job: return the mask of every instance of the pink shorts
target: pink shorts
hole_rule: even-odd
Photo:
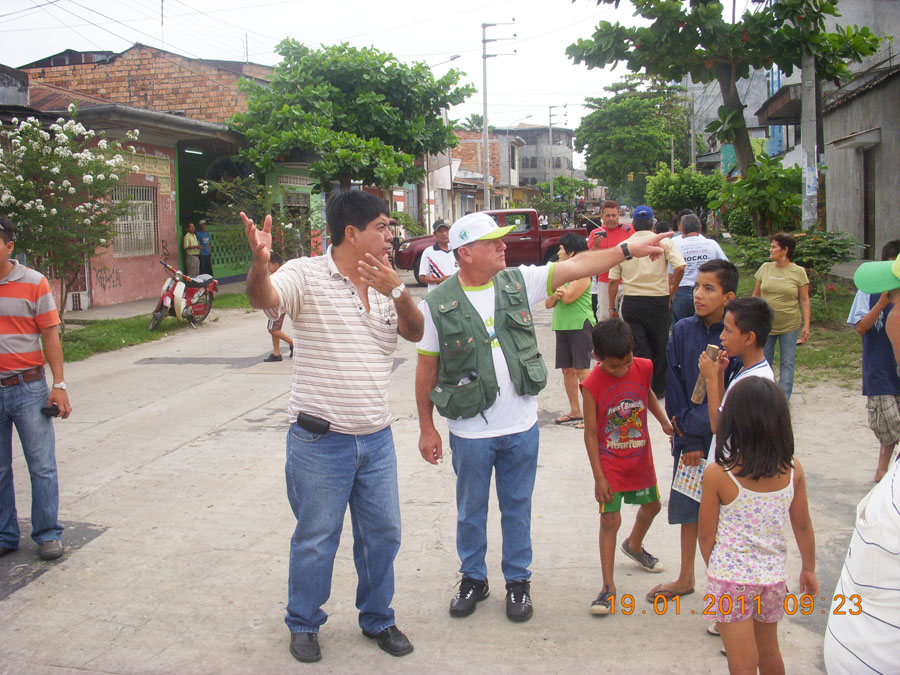
[[[745,621],[751,618],[766,623],[776,623],[783,617],[787,587],[785,582],[768,585],[738,583],[718,580],[708,577],[707,593],[704,597],[703,615],[707,620],[725,623]]]

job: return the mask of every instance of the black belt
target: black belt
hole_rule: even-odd
[[[44,371],[43,367],[37,367],[23,371],[15,375],[0,379],[0,387],[7,387],[16,386],[24,382],[32,382],[44,379]]]

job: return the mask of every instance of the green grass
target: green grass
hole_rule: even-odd
[[[97,353],[107,352],[160,339],[167,334],[187,328],[189,323],[176,321],[175,317],[167,317],[155,331],[148,330],[150,315],[141,316],[124,319],[103,320],[90,323],[81,328],[68,328],[62,339],[64,361],[70,362],[83,360]]]
[[[213,309],[252,309],[246,293],[229,293],[217,295],[214,300]]]

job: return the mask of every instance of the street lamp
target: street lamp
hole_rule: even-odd
[[[490,209],[490,190],[488,126],[487,81],[487,59],[505,55],[515,55],[516,49],[510,54],[487,54],[487,43],[515,39],[516,33],[510,38],[487,38],[487,29],[500,25],[514,25],[515,19],[511,22],[501,23],[483,23],[482,28],[483,86],[482,90],[483,98],[483,118],[482,122],[483,162],[483,206],[484,210]]]
[[[448,63],[460,58],[461,58],[461,54],[454,54],[447,60],[431,65],[429,65],[429,68],[434,68],[434,67]]]

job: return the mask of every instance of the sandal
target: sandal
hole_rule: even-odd
[[[676,597],[688,595],[694,593],[694,588],[682,592],[678,592],[671,590],[662,590],[662,583],[654,587],[646,596],[646,600],[651,604],[655,602],[656,597],[662,596],[667,601],[669,601]]]
[[[578,422],[583,420],[583,417],[579,416],[573,416],[568,414],[564,414],[554,420],[556,425],[565,424],[571,422]]]

